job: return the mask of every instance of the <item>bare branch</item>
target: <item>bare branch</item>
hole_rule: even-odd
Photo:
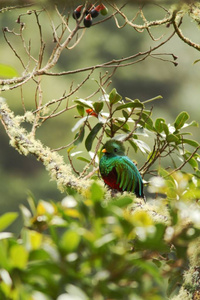
[[[22,60],[21,56],[17,53],[16,49],[12,46],[11,42],[7,39],[6,32],[10,31],[6,28],[3,29],[3,34],[6,41],[9,46],[14,53],[17,58],[18,58],[22,65],[25,70],[26,68],[24,62]]]
[[[178,11],[174,11],[173,18],[172,20],[174,28],[176,33],[182,41],[186,42],[185,43],[199,51],[200,51],[200,45],[195,43],[188,38],[184,36],[180,28],[179,28],[182,22],[182,17],[179,16]]]

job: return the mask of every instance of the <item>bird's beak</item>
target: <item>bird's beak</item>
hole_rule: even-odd
[[[105,148],[101,150],[103,151],[101,152],[106,153],[107,152]]]

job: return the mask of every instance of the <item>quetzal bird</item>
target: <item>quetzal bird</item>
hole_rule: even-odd
[[[137,197],[144,198],[143,187],[143,183],[142,178],[135,164],[130,160],[128,156],[125,155],[125,149],[121,141],[112,139],[107,141],[103,147],[102,151],[104,154],[100,161],[99,167],[101,175],[104,181],[110,188],[115,189],[119,191],[126,191],[134,193]]]

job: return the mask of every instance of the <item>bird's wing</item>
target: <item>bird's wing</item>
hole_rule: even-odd
[[[126,191],[136,192],[136,195],[141,196],[143,196],[143,184],[141,176],[135,164],[126,156],[121,156],[123,157],[118,158],[115,168],[117,173],[117,184],[118,182],[120,189],[121,187],[123,191],[127,190]]]

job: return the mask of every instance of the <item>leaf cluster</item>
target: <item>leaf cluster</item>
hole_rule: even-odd
[[[86,150],[90,152],[96,142],[96,148],[92,155],[93,159],[92,163],[96,163],[94,157],[101,156],[100,149],[106,138],[108,139],[113,138],[129,142],[129,145],[136,153],[139,149],[143,154],[147,155],[147,160],[141,168],[142,173],[153,172],[152,166],[157,162],[166,157],[171,159],[170,169],[180,170],[186,163],[190,164],[194,172],[199,176],[199,165],[198,167],[199,156],[198,152],[199,144],[197,141],[187,138],[188,135],[192,135],[188,129],[193,126],[198,126],[197,121],[188,122],[190,117],[188,113],[184,111],[177,116],[172,124],[168,123],[164,118],[159,117],[154,121],[152,116],[153,108],[146,110],[146,104],[162,98],[161,95],[143,102],[138,99],[122,98],[115,88],[108,94],[104,92],[98,101],[94,101],[82,99],[75,100],[77,110],[79,114],[78,120],[72,129],[76,134],[74,140],[74,144],[69,150],[69,152],[73,150],[80,144],[85,143]],[[78,156],[77,158],[86,162],[91,163],[86,157]],[[73,152],[73,155],[79,154],[80,152]],[[177,166],[177,161],[181,162]]]
[[[164,216],[166,202],[159,203],[163,208],[163,219],[158,220],[139,203],[134,202],[130,195],[121,196],[108,203],[104,202],[104,190],[95,181],[84,198],[77,194],[67,196],[59,203],[41,200],[37,203],[31,194],[28,199],[31,209],[21,206],[24,223],[21,233],[20,238],[13,237],[10,233],[0,232],[0,296],[2,300],[15,299],[44,299],[48,300],[75,299],[79,296],[81,300],[94,299],[166,299],[171,293],[176,291],[183,278],[183,272],[188,268],[188,250],[191,244],[195,242],[200,232],[199,222],[191,218],[189,224],[182,219],[184,201],[178,205],[174,202],[168,203],[169,207],[168,214]],[[0,230],[4,230],[16,218],[16,214],[8,213],[0,217]],[[193,187],[188,185],[187,187],[192,193]],[[166,188],[169,188],[169,181],[166,181]],[[188,202],[189,207],[194,204]],[[154,207],[154,216],[157,214]],[[198,205],[195,212],[199,211]]]

